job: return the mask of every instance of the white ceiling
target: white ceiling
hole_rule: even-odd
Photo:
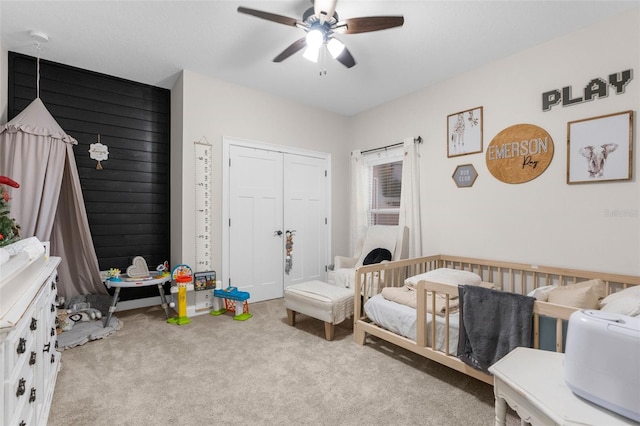
[[[311,6],[310,0],[250,1],[5,1],[0,2],[2,43],[5,49],[37,57],[37,49],[28,32],[34,30],[48,34],[50,41],[41,46],[40,56],[44,59],[161,87],[171,88],[182,69],[267,92],[340,114],[352,115],[506,56],[639,6],[640,0],[612,1],[586,1],[576,0],[554,1],[386,1],[338,0],[337,11],[341,19],[364,16],[403,15],[406,20],[403,27],[375,32],[338,36],[347,46],[358,64],[350,70],[333,60],[325,61],[326,75],[319,76],[320,66],[304,59],[301,51],[279,64],[271,60],[289,45],[304,35],[303,30],[237,13],[238,5],[300,19],[304,11]]]

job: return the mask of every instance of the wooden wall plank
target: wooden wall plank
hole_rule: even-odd
[[[78,140],[74,152],[93,240],[101,270],[116,267],[124,271],[136,256],[144,256],[151,270],[169,258],[169,179],[170,91],[66,65],[40,60],[40,97],[47,108],[65,131]],[[12,119],[36,97],[36,58],[9,51],[8,119]],[[96,170],[96,161],[91,159],[88,152],[90,144],[97,142],[98,133],[101,142],[109,147],[109,158],[102,163],[103,170]],[[135,297],[146,297],[157,294],[156,287],[136,293]]]

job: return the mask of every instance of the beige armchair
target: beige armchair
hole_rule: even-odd
[[[408,255],[408,229],[406,226],[384,225],[373,225],[363,230],[360,237],[356,243],[355,252],[353,257],[335,256],[334,265],[334,270],[328,274],[328,279],[329,283],[340,287],[352,287],[354,277],[356,268],[360,267],[367,256],[373,250],[380,248],[387,249],[391,254],[393,260],[405,259]]]

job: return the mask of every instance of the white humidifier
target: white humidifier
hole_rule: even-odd
[[[573,313],[570,317],[568,328],[564,364],[564,378],[569,388],[577,395],[589,401],[640,423],[640,317],[632,317],[594,310],[581,310]]]

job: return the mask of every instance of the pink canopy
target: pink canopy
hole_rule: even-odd
[[[100,277],[98,262],[89,227],[81,188],[72,146],[78,143],[74,138],[65,133],[46,108],[40,98],[36,99],[11,121],[0,127],[0,175],[7,176],[21,184],[19,189],[9,188],[11,197],[11,215],[21,227],[20,234],[22,238],[35,236],[41,241],[51,241],[51,255],[62,257],[62,261],[58,269],[59,281],[58,293],[67,298],[75,295],[107,293]]]

